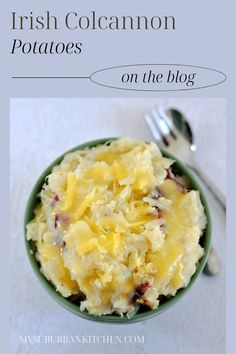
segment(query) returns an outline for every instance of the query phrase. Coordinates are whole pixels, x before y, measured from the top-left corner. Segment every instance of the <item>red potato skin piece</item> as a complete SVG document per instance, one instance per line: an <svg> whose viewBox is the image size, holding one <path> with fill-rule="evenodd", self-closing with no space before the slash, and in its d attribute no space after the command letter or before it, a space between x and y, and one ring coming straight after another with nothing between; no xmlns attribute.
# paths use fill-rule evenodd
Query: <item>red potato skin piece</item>
<svg viewBox="0 0 236 354"><path fill-rule="evenodd" d="M58 195L54 195L52 199L51 206L54 207L55 207L56 204L59 200L59 196Z"/></svg>
<svg viewBox="0 0 236 354"><path fill-rule="evenodd" d="M143 283L145 284L141 284L139 287L140 292L144 294L148 289L150 286L150 284L148 283Z"/></svg>
<svg viewBox="0 0 236 354"><path fill-rule="evenodd" d="M54 223L55 230L59 225L60 223L67 224L69 220L69 217L66 215L55 214Z"/></svg>
<svg viewBox="0 0 236 354"><path fill-rule="evenodd" d="M63 240L61 246L61 248L63 251L66 246L66 242L67 241Z"/></svg>
<svg viewBox="0 0 236 354"><path fill-rule="evenodd" d="M60 218L58 214L56 214L54 220L54 224L55 230L57 228L59 220L60 220Z"/></svg>
<svg viewBox="0 0 236 354"><path fill-rule="evenodd" d="M187 191L186 187L181 184L181 183L176 180L174 175L171 171L170 169L165 170L167 171L167 174L165 179L169 179L174 181L176 184L179 190L184 193L185 192Z"/></svg>
<svg viewBox="0 0 236 354"><path fill-rule="evenodd" d="M145 293L148 289L149 287L150 289L150 284L148 283L144 283L142 284L141 284L137 287L135 292L132 298L132 302L137 302Z"/></svg>
<svg viewBox="0 0 236 354"><path fill-rule="evenodd" d="M167 174L165 179L169 179L174 180L174 175L170 169L168 169L166 170Z"/></svg>

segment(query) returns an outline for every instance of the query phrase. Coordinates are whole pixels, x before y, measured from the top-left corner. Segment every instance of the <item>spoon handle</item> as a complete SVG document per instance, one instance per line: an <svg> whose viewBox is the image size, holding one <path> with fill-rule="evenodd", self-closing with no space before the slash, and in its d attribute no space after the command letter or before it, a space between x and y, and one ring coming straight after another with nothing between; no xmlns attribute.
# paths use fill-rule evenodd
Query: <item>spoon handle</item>
<svg viewBox="0 0 236 354"><path fill-rule="evenodd" d="M212 247L211 247L208 258L207 262L203 270L203 272L205 275L212 276L218 275L220 272L221 267L220 263L219 258L216 253L215 249Z"/></svg>
<svg viewBox="0 0 236 354"><path fill-rule="evenodd" d="M226 213L226 200L224 195L223 194L214 184L209 178L209 177L205 175L203 171L196 165L194 164L195 165L191 165L190 167L197 175L201 179L204 184L208 189L211 193L215 199L221 206L224 212Z"/></svg>

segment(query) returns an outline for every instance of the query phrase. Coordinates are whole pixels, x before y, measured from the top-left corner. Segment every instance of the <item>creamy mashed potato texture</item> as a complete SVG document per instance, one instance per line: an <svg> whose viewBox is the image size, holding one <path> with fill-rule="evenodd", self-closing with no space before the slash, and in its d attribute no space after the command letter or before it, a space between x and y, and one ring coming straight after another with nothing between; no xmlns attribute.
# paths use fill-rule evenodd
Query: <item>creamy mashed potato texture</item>
<svg viewBox="0 0 236 354"><path fill-rule="evenodd" d="M46 180L40 193L41 202L36 209L34 218L27 226L27 239L33 241L36 247L36 257L44 275L64 297L82 293L84 297L80 304L80 308L94 315L102 315L115 313L131 317L138 311L140 306L147 306L152 309L158 308L161 296L174 296L177 290L187 286L203 253L199 240L206 225L206 219L198 191L188 190L185 184L171 172L172 160L164 158L156 145L147 143L131 138L123 138L95 147L68 153L60 164L54 168Z"/></svg>

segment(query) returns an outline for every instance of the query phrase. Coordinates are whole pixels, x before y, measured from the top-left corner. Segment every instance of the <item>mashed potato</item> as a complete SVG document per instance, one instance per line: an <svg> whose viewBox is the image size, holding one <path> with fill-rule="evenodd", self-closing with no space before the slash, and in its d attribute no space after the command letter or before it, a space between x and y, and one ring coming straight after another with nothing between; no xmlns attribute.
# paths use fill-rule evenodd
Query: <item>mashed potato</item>
<svg viewBox="0 0 236 354"><path fill-rule="evenodd" d="M158 307L161 296L174 296L177 290L187 286L203 253L203 249L199 244L199 239L206 225L206 219L198 191L188 190L171 172L172 160L163 157L155 144L149 144L130 138L123 138L90 149L86 149L67 154L59 165L53 168L52 173L48 176L40 194L41 202L35 210L35 217L27 226L27 239L34 241L37 250L36 257L45 276L65 298L83 292L84 300L80 302L81 311L86 310L91 314L100 315L115 313L132 317L138 310L140 306L145 305L153 309Z"/></svg>

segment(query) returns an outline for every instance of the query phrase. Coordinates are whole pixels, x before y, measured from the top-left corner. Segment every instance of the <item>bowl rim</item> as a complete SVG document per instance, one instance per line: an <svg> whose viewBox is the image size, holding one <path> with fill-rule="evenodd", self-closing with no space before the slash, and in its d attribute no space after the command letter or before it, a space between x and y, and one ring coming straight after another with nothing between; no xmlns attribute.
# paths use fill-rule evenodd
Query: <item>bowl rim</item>
<svg viewBox="0 0 236 354"><path fill-rule="evenodd" d="M65 152L55 159L41 174L38 178L31 191L27 201L24 216L24 242L27 255L32 268L36 276L42 285L53 299L65 308L76 315L85 319L97 322L103 322L118 324L128 324L145 320L153 317L163 312L171 307L182 298L185 293L189 290L201 273L206 263L210 249L211 241L212 225L210 212L206 197L201 187L195 177L186 165L173 155L162 149L160 149L164 157L174 159L174 163L181 172L188 177L194 189L199 191L201 202L202 202L207 219L207 225L201 238L201 240L204 236L204 254L198 264L195 272L188 283L187 287L179 289L176 294L165 302L159 305L158 309L149 310L135 314L130 320L125 316L121 317L118 315L103 315L97 316L90 314L86 311L81 311L78 305L63 297L44 276L40 270L39 264L34 255L31 248L31 241L28 241L26 235L26 226L30 220L32 220L34 208L37 204L38 194L46 178L50 173L53 167L59 164L63 159L66 154L87 148L90 148L107 143L111 141L119 139L121 137L112 137L110 138L103 138L89 141L74 147Z"/></svg>

